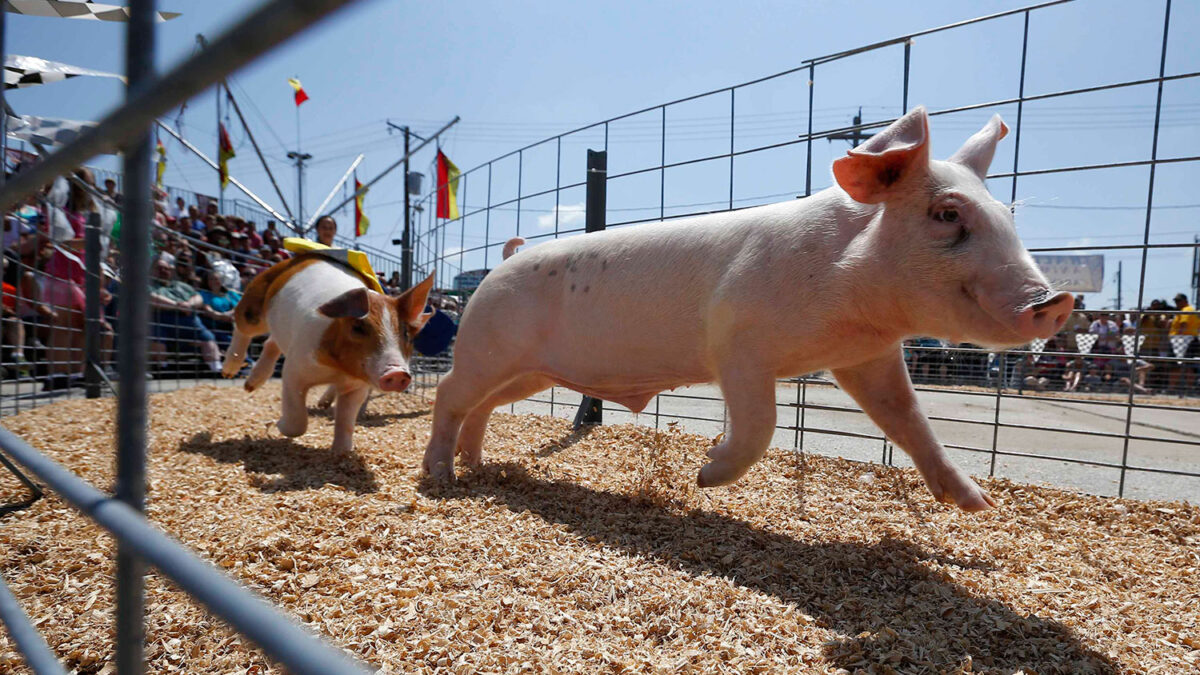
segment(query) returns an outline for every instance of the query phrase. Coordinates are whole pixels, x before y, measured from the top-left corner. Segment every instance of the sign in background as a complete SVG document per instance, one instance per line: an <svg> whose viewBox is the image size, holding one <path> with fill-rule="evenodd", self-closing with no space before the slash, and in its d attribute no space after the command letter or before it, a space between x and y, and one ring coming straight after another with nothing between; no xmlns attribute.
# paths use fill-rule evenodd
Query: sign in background
<svg viewBox="0 0 1200 675"><path fill-rule="evenodd" d="M1047 277L1055 290L1074 292L1098 292L1102 290L1104 275L1104 255L1033 255L1035 262Z"/></svg>

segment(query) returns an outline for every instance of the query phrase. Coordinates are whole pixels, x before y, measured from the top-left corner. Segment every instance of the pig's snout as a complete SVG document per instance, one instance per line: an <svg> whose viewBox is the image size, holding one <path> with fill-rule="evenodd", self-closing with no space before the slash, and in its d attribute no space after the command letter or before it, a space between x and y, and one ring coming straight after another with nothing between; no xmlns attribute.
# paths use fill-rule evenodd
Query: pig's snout
<svg viewBox="0 0 1200 675"><path fill-rule="evenodd" d="M1048 339L1058 332L1063 326L1073 310L1075 300L1070 292L1058 292L1045 299L1026 308L1019 313L1017 319L1017 327L1020 334L1031 339L1040 338Z"/></svg>
<svg viewBox="0 0 1200 675"><path fill-rule="evenodd" d="M412 378L411 374L405 369L401 368L393 368L385 372L379 379L379 389L386 392L400 392L405 390L411 382Z"/></svg>

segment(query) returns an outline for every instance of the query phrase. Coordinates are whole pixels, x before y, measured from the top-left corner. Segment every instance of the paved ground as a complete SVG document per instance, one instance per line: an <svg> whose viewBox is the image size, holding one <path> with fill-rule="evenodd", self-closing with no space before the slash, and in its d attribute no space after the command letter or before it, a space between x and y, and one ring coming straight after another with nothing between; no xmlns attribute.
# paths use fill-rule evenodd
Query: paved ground
<svg viewBox="0 0 1200 675"><path fill-rule="evenodd" d="M992 469L993 434L998 452L1043 456L1025 457L997 454L993 473L1022 482L1047 484L1099 495L1117 495L1120 486L1127 408L1112 401L1073 403L1051 398L1005 397L999 401L999 428L992 425L996 417L996 393L920 392L922 404L943 443L987 451L950 450L957 463L973 474L987 476ZM854 407L848 395L829 385L808 385L802 393L795 384L781 382L777 388L778 426L772 445L790 449L802 444L806 451L867 461L881 462L885 448L881 433L863 413L824 409ZM1171 406L1166 409L1134 407L1130 420L1127 466L1200 473L1200 406ZM690 432L714 436L722 431L723 409L716 386L704 385L680 389L659 399L657 411L654 403L637 417L617 406L605 406L606 423L633 422L650 426L676 420ZM1200 476L1180 476L1129 469L1125 474L1124 496L1142 499L1167 499L1200 502ZM567 389L554 389L554 416L573 417L580 397ZM517 412L550 413L550 391L530 400L511 407ZM911 466L901 451L892 450L896 465ZM1079 460L1117 466L1093 466L1070 463L1055 458ZM803 439L796 429L798 412L803 413ZM836 435L827 431L867 435L870 439ZM795 404L801 394L807 407L799 410ZM1159 405L1169 399L1151 397L1146 400Z"/></svg>
<svg viewBox="0 0 1200 675"><path fill-rule="evenodd" d="M991 424L997 419L995 391L921 391L921 401L943 443L981 451L950 449L956 461L973 475L989 476L994 458L994 474L1022 482L1047 484L1099 495L1117 495L1120 486L1122 457L1127 451L1124 493L1128 498L1200 501L1200 477L1137 471L1144 468L1200 473L1200 402L1156 397L1138 399L1163 408L1135 407L1129 417L1129 441L1126 449L1125 435L1127 411L1117 396L1096 396L1094 401L1076 403L1049 397L1006 397L999 400L999 428ZM778 428L772 444L783 448L803 447L805 451L866 461L881 462L885 448L880 432L861 412L838 410L854 407L849 397L831 385L813 384L804 387L781 381L777 389ZM692 433L714 436L723 430L724 409L715 385L700 385L665 394L639 416L611 403L605 406L605 423L631 422L651 426L676 421ZM558 387L509 408L514 411L572 418L581 396ZM48 401L35 385L0 383L0 413L6 415ZM240 380L154 380L147 384L151 394L201 384L240 385ZM891 451L897 465L910 465L902 451ZM1102 466L1074 464L1056 458L1095 462ZM82 398L83 389L72 389L64 396ZM1041 457L1011 456L1002 453L1036 454ZM998 454L992 458L993 437ZM796 406L802 396L806 407Z"/></svg>

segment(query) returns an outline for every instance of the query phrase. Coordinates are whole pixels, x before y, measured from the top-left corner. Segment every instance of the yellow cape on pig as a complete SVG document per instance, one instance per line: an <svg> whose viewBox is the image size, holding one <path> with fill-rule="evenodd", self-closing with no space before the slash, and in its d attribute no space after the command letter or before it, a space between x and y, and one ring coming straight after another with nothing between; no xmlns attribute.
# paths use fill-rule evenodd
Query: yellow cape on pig
<svg viewBox="0 0 1200 675"><path fill-rule="evenodd" d="M364 276L370 289L382 294L386 294L373 270L366 254L360 251L353 250L332 248L318 242L305 239L288 237L283 239L284 250L294 253L318 253L333 260L346 264Z"/></svg>

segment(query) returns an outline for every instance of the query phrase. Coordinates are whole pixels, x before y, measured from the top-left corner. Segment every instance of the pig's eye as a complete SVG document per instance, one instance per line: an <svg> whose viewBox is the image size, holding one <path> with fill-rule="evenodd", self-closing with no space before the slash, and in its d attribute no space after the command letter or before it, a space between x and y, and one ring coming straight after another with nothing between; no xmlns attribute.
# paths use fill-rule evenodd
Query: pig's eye
<svg viewBox="0 0 1200 675"><path fill-rule="evenodd" d="M959 222L960 217L957 209L953 208L944 208L934 212L933 217L934 220L939 222L954 223Z"/></svg>
<svg viewBox="0 0 1200 675"><path fill-rule="evenodd" d="M359 321L355 321L352 325L351 329L353 334L360 337L365 337L367 334L367 330L363 322Z"/></svg>

